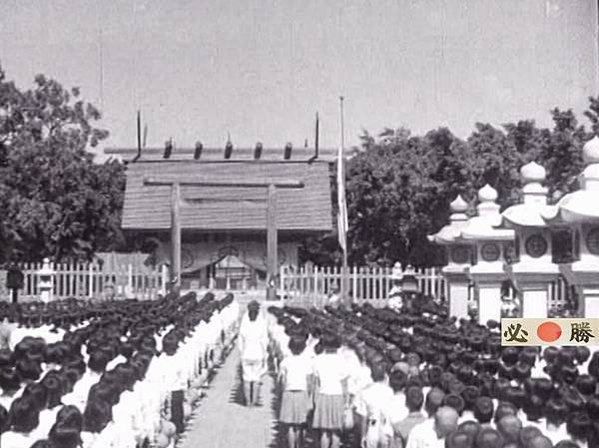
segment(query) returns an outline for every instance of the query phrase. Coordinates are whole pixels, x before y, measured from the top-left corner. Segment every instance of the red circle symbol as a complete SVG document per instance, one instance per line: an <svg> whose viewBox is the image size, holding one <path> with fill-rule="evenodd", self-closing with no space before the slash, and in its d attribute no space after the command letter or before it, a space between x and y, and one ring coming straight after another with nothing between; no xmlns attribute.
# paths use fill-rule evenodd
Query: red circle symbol
<svg viewBox="0 0 599 448"><path fill-rule="evenodd" d="M562 330L560 326L554 322L545 322L538 326L537 330L537 334L540 339L545 342L553 342L559 339L562 333Z"/></svg>

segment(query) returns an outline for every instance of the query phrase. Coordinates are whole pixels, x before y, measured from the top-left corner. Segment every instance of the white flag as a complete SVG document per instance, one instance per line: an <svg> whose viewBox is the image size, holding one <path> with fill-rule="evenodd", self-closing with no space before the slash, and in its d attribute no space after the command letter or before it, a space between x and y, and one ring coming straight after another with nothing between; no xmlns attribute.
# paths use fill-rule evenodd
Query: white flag
<svg viewBox="0 0 599 448"><path fill-rule="evenodd" d="M347 249L347 244L348 218L345 189L345 170L343 148L340 147L338 151L337 176L338 206L338 216L337 218L339 245L345 253Z"/></svg>

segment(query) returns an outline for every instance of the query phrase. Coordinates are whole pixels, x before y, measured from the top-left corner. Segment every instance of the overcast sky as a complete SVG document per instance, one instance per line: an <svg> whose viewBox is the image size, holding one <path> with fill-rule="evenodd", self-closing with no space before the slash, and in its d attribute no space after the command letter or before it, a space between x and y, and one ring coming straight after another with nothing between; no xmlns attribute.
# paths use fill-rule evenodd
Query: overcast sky
<svg viewBox="0 0 599 448"><path fill-rule="evenodd" d="M300 147L307 137L312 145L315 111L321 112L321 146L336 146L339 141L339 94L346 96L346 141L356 144L362 128L375 133L386 127L406 126L416 134L445 124L460 136L467 136L476 121L501 122L532 117L542 124L549 124L548 110L556 105L582 111L589 95L597 94L597 2L593 0L133 0L1 0L0 5L0 60L9 77L25 88L30 85L35 73L46 73L68 86L80 86L84 97L103 109L103 126L112 133L105 146L135 146L135 111L140 107L149 129L148 146L161 146L171 135L177 146L192 146L198 138L207 146L224 146L229 131L236 146L253 146L258 139L268 146L283 146L288 140Z"/></svg>

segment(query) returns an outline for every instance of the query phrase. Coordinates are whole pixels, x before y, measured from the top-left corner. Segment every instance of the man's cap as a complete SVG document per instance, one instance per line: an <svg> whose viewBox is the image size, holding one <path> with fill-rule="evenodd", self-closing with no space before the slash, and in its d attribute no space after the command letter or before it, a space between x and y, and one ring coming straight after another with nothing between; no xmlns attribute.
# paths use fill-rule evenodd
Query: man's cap
<svg viewBox="0 0 599 448"><path fill-rule="evenodd" d="M253 300L249 302L247 306L248 310L259 310L260 306L260 305L257 301Z"/></svg>

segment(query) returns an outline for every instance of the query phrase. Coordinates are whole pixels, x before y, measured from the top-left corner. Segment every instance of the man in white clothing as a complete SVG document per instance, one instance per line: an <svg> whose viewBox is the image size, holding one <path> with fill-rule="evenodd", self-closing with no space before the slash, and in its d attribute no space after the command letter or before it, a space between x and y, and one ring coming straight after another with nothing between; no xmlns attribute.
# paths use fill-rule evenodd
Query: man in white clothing
<svg viewBox="0 0 599 448"><path fill-rule="evenodd" d="M429 419L415 426L410 433L406 446L406 448L445 448L445 438L457 429L458 423L458 414L453 408L447 407L440 407L436 413L434 419Z"/></svg>
<svg viewBox="0 0 599 448"><path fill-rule="evenodd" d="M248 304L247 320L242 324L239 335L239 346L241 354L241 358L245 401L248 406L258 405L260 381L262 376L266 371L266 366L268 339L268 334L266 320L258 318L259 312L259 305L255 300Z"/></svg>

